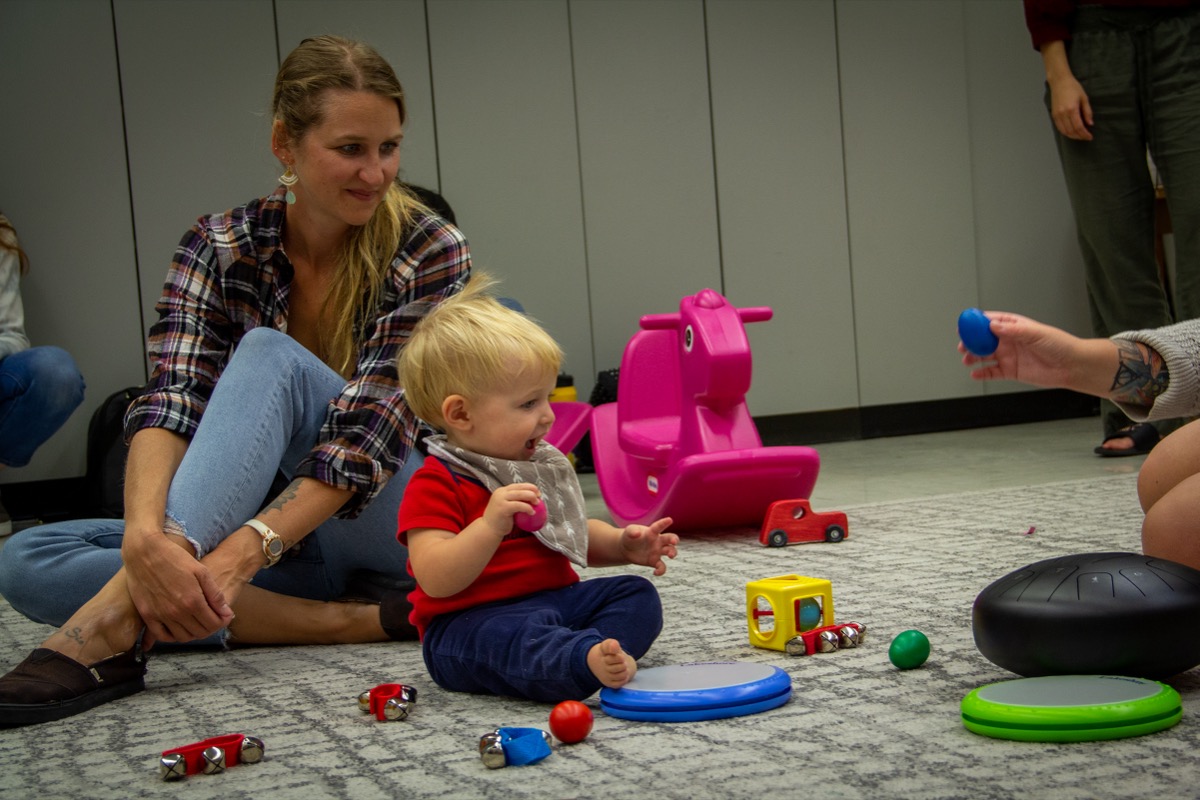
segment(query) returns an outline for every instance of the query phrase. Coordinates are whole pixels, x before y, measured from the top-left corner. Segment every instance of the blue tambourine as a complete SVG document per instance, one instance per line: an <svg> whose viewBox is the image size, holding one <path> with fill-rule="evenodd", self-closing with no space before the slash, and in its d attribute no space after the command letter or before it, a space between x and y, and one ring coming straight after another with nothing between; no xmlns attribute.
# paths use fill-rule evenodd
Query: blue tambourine
<svg viewBox="0 0 1200 800"><path fill-rule="evenodd" d="M680 722L720 719L759 713L786 704L792 695L792 683L789 675L778 667L762 664L734 662L706 662L657 667L639 670L632 681L619 689L603 688L600 693L600 708L609 716L637 721Z"/></svg>

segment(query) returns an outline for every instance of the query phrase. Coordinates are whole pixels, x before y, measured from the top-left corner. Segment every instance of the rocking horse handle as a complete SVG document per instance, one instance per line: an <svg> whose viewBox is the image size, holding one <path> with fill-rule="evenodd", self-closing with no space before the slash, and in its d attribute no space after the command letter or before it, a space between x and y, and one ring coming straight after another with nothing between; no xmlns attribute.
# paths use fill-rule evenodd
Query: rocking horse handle
<svg viewBox="0 0 1200 800"><path fill-rule="evenodd" d="M680 313L669 313L667 314L655 314L645 315L640 318L640 327L645 330L651 330L674 329L678 327L681 317ZM747 307L737 309L742 322L756 322L770 320L773 316L773 310L769 307Z"/></svg>
<svg viewBox="0 0 1200 800"><path fill-rule="evenodd" d="M673 329L677 328L681 318L680 313L669 313L665 314L655 314L645 315L641 317L639 323L642 329L647 330L654 330Z"/></svg>
<svg viewBox="0 0 1200 800"><path fill-rule="evenodd" d="M739 308L738 312L743 322L757 322L770 320L773 316L773 310L769 307L746 307L744 308Z"/></svg>

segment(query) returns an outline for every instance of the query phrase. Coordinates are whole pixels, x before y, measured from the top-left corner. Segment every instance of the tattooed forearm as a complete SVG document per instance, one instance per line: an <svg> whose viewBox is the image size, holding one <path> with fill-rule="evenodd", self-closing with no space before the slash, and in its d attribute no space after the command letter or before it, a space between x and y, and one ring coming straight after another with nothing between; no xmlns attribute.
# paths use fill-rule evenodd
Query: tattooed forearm
<svg viewBox="0 0 1200 800"><path fill-rule="evenodd" d="M263 511L278 510L282 510L283 506L296 497L302 479L296 478L273 500L263 508Z"/></svg>
<svg viewBox="0 0 1200 800"><path fill-rule="evenodd" d="M1164 361L1160 354L1145 344L1123 340L1117 340L1119 364L1110 391L1110 397L1116 401L1143 407L1151 407L1156 398L1167 390L1169 383L1169 374Z"/></svg>

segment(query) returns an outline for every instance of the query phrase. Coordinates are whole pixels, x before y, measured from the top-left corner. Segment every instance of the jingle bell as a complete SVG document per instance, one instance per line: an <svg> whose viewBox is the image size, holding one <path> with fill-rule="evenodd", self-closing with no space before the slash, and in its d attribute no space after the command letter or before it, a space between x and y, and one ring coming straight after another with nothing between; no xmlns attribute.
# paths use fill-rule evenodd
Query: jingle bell
<svg viewBox="0 0 1200 800"><path fill-rule="evenodd" d="M480 737L479 744L479 751L481 755L487 747L493 745L498 745L501 741L501 731L496 729Z"/></svg>
<svg viewBox="0 0 1200 800"><path fill-rule="evenodd" d="M253 736L245 736L242 741L239 752L239 762L245 764L252 764L260 762L263 758L265 753L265 746L262 740Z"/></svg>
<svg viewBox="0 0 1200 800"><path fill-rule="evenodd" d="M164 781L176 781L185 778L187 774L187 769L186 760L182 754L176 753L165 755L160 758L160 775Z"/></svg>
<svg viewBox="0 0 1200 800"><path fill-rule="evenodd" d="M383 715L387 721L393 721L406 719L409 714L409 704L405 701L392 698L385 703L382 710Z"/></svg>
<svg viewBox="0 0 1200 800"><path fill-rule="evenodd" d="M203 773L208 775L221 773L225 771L226 767L226 756L225 752L222 748L215 746L211 746L202 751L203 765Z"/></svg>
<svg viewBox="0 0 1200 800"><path fill-rule="evenodd" d="M484 765L489 769L495 769L502 768L507 766L507 761L503 747L498 740L481 750L481 759Z"/></svg>

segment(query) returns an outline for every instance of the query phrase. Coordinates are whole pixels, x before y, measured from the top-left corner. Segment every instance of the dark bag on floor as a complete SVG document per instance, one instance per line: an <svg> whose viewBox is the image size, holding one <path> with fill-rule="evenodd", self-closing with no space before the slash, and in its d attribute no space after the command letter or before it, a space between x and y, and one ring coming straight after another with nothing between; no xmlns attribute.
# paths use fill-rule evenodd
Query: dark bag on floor
<svg viewBox="0 0 1200 800"><path fill-rule="evenodd" d="M608 369L598 373L597 378L589 399L589 404L594 407L603 404L616 402L619 374L619 369ZM583 436L574 451L576 471L585 474L594 472L594 463L590 432Z"/></svg>
<svg viewBox="0 0 1200 800"><path fill-rule="evenodd" d="M128 448L124 441L123 430L124 415L129 405L142 392L142 387L129 387L114 393L107 397L94 412L89 424L87 442L85 488L86 514L110 518L122 518L124 509L123 498L124 472Z"/></svg>

